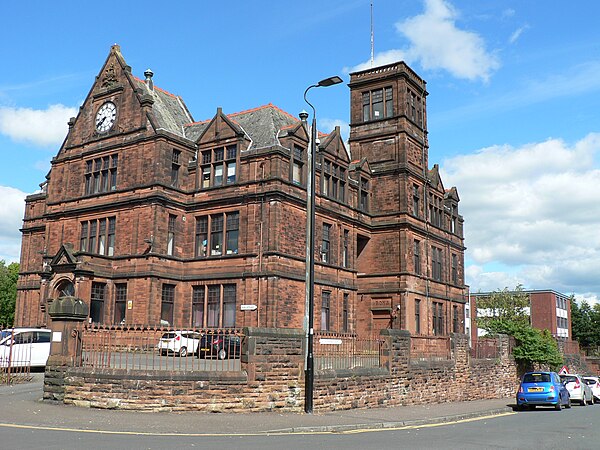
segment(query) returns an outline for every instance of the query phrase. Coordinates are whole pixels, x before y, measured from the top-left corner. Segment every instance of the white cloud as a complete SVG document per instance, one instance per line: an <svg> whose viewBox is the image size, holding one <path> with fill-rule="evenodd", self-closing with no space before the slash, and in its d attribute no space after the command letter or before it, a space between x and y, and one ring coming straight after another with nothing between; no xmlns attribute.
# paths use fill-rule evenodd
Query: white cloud
<svg viewBox="0 0 600 450"><path fill-rule="evenodd" d="M506 284L511 280L522 284L527 288L553 289L564 293L579 292L593 292L597 297L600 293L600 280L597 276L597 263L600 259L600 192L600 171L593 166L595 156L600 154L600 134L592 133L572 145L553 139L520 147L498 146L482 149L474 154L455 157L443 162L442 173L445 185L457 185L461 198L461 212L465 218L465 238L468 258L475 266L467 269L467 282L475 290L492 290L505 287L514 287L517 283ZM489 268L497 264L515 268L516 273L507 275Z"/></svg>
<svg viewBox="0 0 600 450"><path fill-rule="evenodd" d="M509 43L514 44L520 37L525 30L529 28L530 27L526 25L524 26L523 26L514 31L509 38Z"/></svg>
<svg viewBox="0 0 600 450"><path fill-rule="evenodd" d="M60 145L66 136L68 129L68 120L77 115L77 109L58 104L49 106L46 110L39 110L28 108L22 108L0 107L0 132L15 141L29 143L37 146L50 147Z"/></svg>
<svg viewBox="0 0 600 450"><path fill-rule="evenodd" d="M447 0L425 0L425 12L397 23L395 28L411 43L406 49L392 50L378 54L374 65L383 65L403 59L409 64L418 62L424 70L446 70L456 78L487 81L493 72L499 68L500 64L498 58L486 50L484 40L476 33L459 29L456 24L457 12ZM355 67L351 70L362 70L371 67L370 61Z"/></svg>
<svg viewBox="0 0 600 450"><path fill-rule="evenodd" d="M20 257L21 237L20 229L22 225L25 204L24 200L27 194L17 189L10 187L0 186L0 198L2 198L2 202L0 202L0 259L4 260L8 263L13 262L18 262Z"/></svg>
<svg viewBox="0 0 600 450"><path fill-rule="evenodd" d="M336 126L340 126L340 132L345 143L348 140L350 128L347 122L340 119L330 119L324 118L319 120L319 124L318 128L320 128L328 133L332 131Z"/></svg>

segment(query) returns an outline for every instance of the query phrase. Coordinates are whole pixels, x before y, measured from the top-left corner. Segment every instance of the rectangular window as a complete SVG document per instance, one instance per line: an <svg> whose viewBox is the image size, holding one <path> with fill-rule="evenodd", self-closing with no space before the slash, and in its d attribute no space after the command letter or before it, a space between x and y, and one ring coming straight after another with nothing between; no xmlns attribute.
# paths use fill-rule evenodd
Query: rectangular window
<svg viewBox="0 0 600 450"><path fill-rule="evenodd" d="M460 327L459 314L458 307L457 305L453 305L453 332L455 333L459 333L460 331Z"/></svg>
<svg viewBox="0 0 600 450"><path fill-rule="evenodd" d="M80 251L104 255L113 256L115 248L115 239L116 217L110 217L81 222L80 247Z"/></svg>
<svg viewBox="0 0 600 450"><path fill-rule="evenodd" d="M432 278L437 281L443 281L443 266L442 253L442 249L436 247L432 247Z"/></svg>
<svg viewBox="0 0 600 450"><path fill-rule="evenodd" d="M421 321L421 300L417 299L415 301L415 331L416 335L421 333L421 329L420 325Z"/></svg>
<svg viewBox="0 0 600 450"><path fill-rule="evenodd" d="M223 250L223 214L213 215L211 217L211 237L210 235L211 243L211 256L221 255Z"/></svg>
<svg viewBox="0 0 600 450"><path fill-rule="evenodd" d="M235 327L236 300L236 286L233 284L223 285L223 314L222 327L231 328Z"/></svg>
<svg viewBox="0 0 600 450"><path fill-rule="evenodd" d="M419 217L420 207L420 193L419 186L417 185L413 185L413 214L415 217Z"/></svg>
<svg viewBox="0 0 600 450"><path fill-rule="evenodd" d="M302 185L303 177L303 164L304 166L303 157L303 153L304 153L302 148L296 145L295 144L292 153L292 182L297 185Z"/></svg>
<svg viewBox="0 0 600 450"><path fill-rule="evenodd" d="M323 226L323 233L321 249L321 258L322 262L326 262L326 263L330 262L330 237L331 225L324 223Z"/></svg>
<svg viewBox="0 0 600 450"><path fill-rule="evenodd" d="M176 220L177 216L169 214L168 219L168 225L167 248L167 255L173 256L175 248L175 240Z"/></svg>
<svg viewBox="0 0 600 450"><path fill-rule="evenodd" d="M342 316L342 331L345 332L349 332L349 296L348 292L343 294Z"/></svg>
<svg viewBox="0 0 600 450"><path fill-rule="evenodd" d="M103 323L104 313L104 306L106 287L106 283L92 282L91 294L90 309L90 318L92 322L99 324Z"/></svg>
<svg viewBox="0 0 600 450"><path fill-rule="evenodd" d="M107 192L116 190L117 176L118 155L114 154L85 161L84 185L85 195L90 195L98 193Z"/></svg>
<svg viewBox="0 0 600 450"><path fill-rule="evenodd" d="M220 186L234 184L237 180L237 145L231 145L226 148L220 147L210 150L202 151L202 163L201 188L203 189L215 186Z"/></svg>
<svg viewBox="0 0 600 450"><path fill-rule="evenodd" d="M206 306L205 303L205 286L193 286L192 299L192 321L191 326L195 328L204 328L204 314Z"/></svg>
<svg viewBox="0 0 600 450"><path fill-rule="evenodd" d="M421 269L420 248L420 241L416 240L414 240L414 268L415 274L420 275L421 273Z"/></svg>
<svg viewBox="0 0 600 450"><path fill-rule="evenodd" d="M114 324L119 325L125 324L126 314L127 290L127 283L119 283L115 285L115 297L114 320Z"/></svg>
<svg viewBox="0 0 600 450"><path fill-rule="evenodd" d="M208 288L207 316L207 327L215 328L220 326L220 285L209 285Z"/></svg>
<svg viewBox="0 0 600 450"><path fill-rule="evenodd" d="M434 335L443 335L444 333L443 307L443 303L433 302L432 306L433 318L433 322L432 320L434 331Z"/></svg>
<svg viewBox="0 0 600 450"><path fill-rule="evenodd" d="M343 241L342 260L342 264L344 268L348 268L349 266L349 231L344 229L343 234Z"/></svg>
<svg viewBox="0 0 600 450"><path fill-rule="evenodd" d="M174 312L175 289L175 285L169 284L163 284L162 287L161 310L161 325L168 326L173 326Z"/></svg>
<svg viewBox="0 0 600 450"><path fill-rule="evenodd" d="M176 187L179 185L179 177L180 163L180 159L181 151L173 150L171 158L171 186Z"/></svg>
<svg viewBox="0 0 600 450"><path fill-rule="evenodd" d="M393 91L392 87L387 87L383 89L381 88L362 93L363 121L380 120L394 115L393 98Z"/></svg>
<svg viewBox="0 0 600 450"><path fill-rule="evenodd" d="M239 214L236 212L226 214L226 254L237 254L238 252L239 221Z"/></svg>
<svg viewBox="0 0 600 450"><path fill-rule="evenodd" d="M452 281L456 286L458 283L458 274L457 261L457 257L456 253L451 255L452 273Z"/></svg>
<svg viewBox="0 0 600 450"><path fill-rule="evenodd" d="M208 234L208 216L203 216L201 217L197 217L196 220L195 254L196 257L203 257L207 256Z"/></svg>
<svg viewBox="0 0 600 450"><path fill-rule="evenodd" d="M360 177L359 194L359 209L364 212L368 212L368 204L369 188L369 184L367 179Z"/></svg>
<svg viewBox="0 0 600 450"><path fill-rule="evenodd" d="M330 295L331 293L327 291L323 291L322 294L321 322L321 330L327 331L330 330Z"/></svg>

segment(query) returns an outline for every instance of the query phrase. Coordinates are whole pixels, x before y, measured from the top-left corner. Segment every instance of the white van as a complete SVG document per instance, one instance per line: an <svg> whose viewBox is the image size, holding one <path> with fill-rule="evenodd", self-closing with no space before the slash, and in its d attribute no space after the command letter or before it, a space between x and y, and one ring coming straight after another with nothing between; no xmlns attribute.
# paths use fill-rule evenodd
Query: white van
<svg viewBox="0 0 600 450"><path fill-rule="evenodd" d="M0 367L44 367L50 354L51 336L51 330L47 329L31 328L15 328L8 331L7 335L0 340Z"/></svg>

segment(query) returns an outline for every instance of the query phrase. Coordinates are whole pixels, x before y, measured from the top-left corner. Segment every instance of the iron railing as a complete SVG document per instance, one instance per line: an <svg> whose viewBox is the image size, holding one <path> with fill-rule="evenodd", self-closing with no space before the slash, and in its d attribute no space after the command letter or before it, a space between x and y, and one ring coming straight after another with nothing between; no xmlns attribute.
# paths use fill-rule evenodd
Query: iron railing
<svg viewBox="0 0 600 450"><path fill-rule="evenodd" d="M378 337L368 338L359 338L355 334L345 333L339 333L323 331L316 331L314 338L314 355L315 369L319 370L330 369L347 369L380 367L381 363L382 339Z"/></svg>
<svg viewBox="0 0 600 450"><path fill-rule="evenodd" d="M244 336L236 329L185 329L141 326L139 327L117 326L87 325L77 330L77 366L84 368L106 368L131 370L196 371L241 371L241 352Z"/></svg>

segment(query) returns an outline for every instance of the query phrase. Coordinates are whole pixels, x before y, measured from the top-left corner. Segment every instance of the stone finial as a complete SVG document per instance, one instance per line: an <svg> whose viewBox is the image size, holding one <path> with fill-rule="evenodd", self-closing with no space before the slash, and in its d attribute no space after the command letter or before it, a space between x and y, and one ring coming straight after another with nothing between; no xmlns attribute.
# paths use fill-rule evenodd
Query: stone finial
<svg viewBox="0 0 600 450"><path fill-rule="evenodd" d="M153 75L153 71L150 69L148 69L144 72L145 78L146 76L145 81L146 85L151 92L153 89L153 83L152 79Z"/></svg>
<svg viewBox="0 0 600 450"><path fill-rule="evenodd" d="M48 315L54 320L58 319L63 320L70 320L83 321L89 316L89 307L81 299L70 296L65 296L53 300L48 307Z"/></svg>
<svg viewBox="0 0 600 450"><path fill-rule="evenodd" d="M309 116L308 112L307 112L304 110L302 110L299 114L299 119L300 117L301 121L306 122Z"/></svg>

